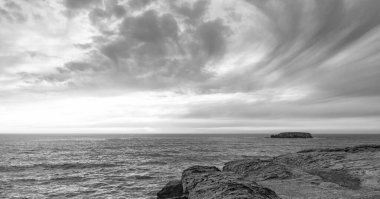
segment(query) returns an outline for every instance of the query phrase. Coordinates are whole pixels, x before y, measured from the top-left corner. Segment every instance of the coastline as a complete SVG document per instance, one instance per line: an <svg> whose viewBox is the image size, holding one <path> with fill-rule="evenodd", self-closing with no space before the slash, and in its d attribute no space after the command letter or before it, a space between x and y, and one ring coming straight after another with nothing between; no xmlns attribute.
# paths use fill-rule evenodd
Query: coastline
<svg viewBox="0 0 380 199"><path fill-rule="evenodd" d="M158 194L158 199L182 199L221 198L225 199L240 198L267 198L271 199L280 198L324 198L331 199L340 198L357 199L361 198L372 199L380 197L380 145L360 145L356 146L339 148L328 148L304 150L293 153L289 153L273 157L253 157L227 162L224 165L222 169L211 166L193 166L183 171L181 180L173 181L169 182Z"/></svg>
<svg viewBox="0 0 380 199"><path fill-rule="evenodd" d="M380 143L380 134L366 135L333 134L328 135L312 134L316 137L312 139L268 139L264 137L268 134L247 134L227 135L223 134L194 136L186 134L179 135L104 135L39 135L21 136L17 135L1 136L1 149L3 157L0 164L2 187L0 198L22 197L27 198L46 198L57 197L57 194L63 197L75 196L79 198L111 198L115 197L134 198L146 198L153 199L157 197L157 192L170 180L181 179L182 171L194 165L213 165L221 169L226 162L243 159L251 159L257 157L272 157L312 148L320 148L329 147L333 148ZM52 155L46 157L47 153ZM32 159L27 157L36 157Z"/></svg>

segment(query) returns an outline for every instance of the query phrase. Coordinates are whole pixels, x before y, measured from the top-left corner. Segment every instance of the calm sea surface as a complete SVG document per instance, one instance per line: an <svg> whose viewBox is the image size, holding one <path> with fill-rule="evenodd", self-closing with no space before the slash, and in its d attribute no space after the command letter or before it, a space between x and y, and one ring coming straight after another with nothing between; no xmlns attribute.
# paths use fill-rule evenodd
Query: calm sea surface
<svg viewBox="0 0 380 199"><path fill-rule="evenodd" d="M214 165L220 167L225 162L250 156L268 155L273 156L289 152L293 152L303 149L321 147L339 147L363 144L380 144L380 134L364 135L315 135L315 139L272 139L264 138L268 135L249 134L235 135L0 135L0 198L127 198L131 199L144 198L154 198L157 191L170 180L180 178L181 171L191 165Z"/></svg>

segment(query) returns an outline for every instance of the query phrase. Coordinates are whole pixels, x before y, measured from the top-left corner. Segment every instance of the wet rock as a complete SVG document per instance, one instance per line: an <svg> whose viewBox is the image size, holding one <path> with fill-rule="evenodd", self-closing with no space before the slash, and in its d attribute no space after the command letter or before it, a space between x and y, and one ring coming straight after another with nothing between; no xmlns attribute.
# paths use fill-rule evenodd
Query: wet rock
<svg viewBox="0 0 380 199"><path fill-rule="evenodd" d="M223 171L234 172L242 176L244 180L254 180L259 184L273 190L282 198L300 198L324 198L328 199L343 198L347 199L370 198L376 198L380 193L380 145L360 145L360 146L337 148L313 149L301 151L297 153L286 154L271 158L259 158L247 159L229 162L223 167Z"/></svg>
<svg viewBox="0 0 380 199"><path fill-rule="evenodd" d="M367 198L372 199L377 198L380 194L380 145L362 145L353 147L304 150L297 153L286 154L275 157L250 157L245 159L227 162L221 172L217 167L211 166L193 166L183 171L181 182L169 183L163 192L169 192L173 189L174 195L167 194L166 196L175 199L183 198L194 199L247 199L251 198L268 199L275 199L279 198L288 199L321 198L328 199L356 199ZM183 194L180 190L179 183L182 183Z"/></svg>
<svg viewBox="0 0 380 199"><path fill-rule="evenodd" d="M185 193L187 193L192 189L199 183L203 180L203 176L206 176L216 172L220 172L220 171L217 167L213 166L193 166L189 168L184 170L182 174L182 183L184 190Z"/></svg>
<svg viewBox="0 0 380 199"><path fill-rule="evenodd" d="M234 161L226 163L224 167L223 166L223 171L231 171L239 174L244 176L248 176L255 181L259 181L271 179L286 179L292 177L292 173L289 168L284 165L275 163L272 158L270 159L266 158L264 159L256 159L248 160Z"/></svg>
<svg viewBox="0 0 380 199"><path fill-rule="evenodd" d="M313 169L315 170L306 171L310 174L315 175L321 177L324 182L330 182L342 186L340 187L345 187L351 189L356 190L360 189L360 186L361 182L359 178L354 177L351 175L345 170L331 170L317 169Z"/></svg>
<svg viewBox="0 0 380 199"><path fill-rule="evenodd" d="M197 166L184 170L182 177L182 181L184 189L187 194L189 199L237 199L235 198L246 199L254 198L261 199L277 199L279 198L274 191L259 185L253 181L248 180L244 180L241 176L236 174L232 172L222 172L215 167L205 167Z"/></svg>
<svg viewBox="0 0 380 199"><path fill-rule="evenodd" d="M341 148L328 148L316 149L312 149L302 150L296 153L301 153L320 152L345 152L349 153L368 152L373 152L380 151L380 145L359 145L357 146Z"/></svg>
<svg viewBox="0 0 380 199"><path fill-rule="evenodd" d="M175 180L167 183L157 194L157 199L185 199L188 198L183 195L183 190L182 183L180 180Z"/></svg>
<svg viewBox="0 0 380 199"><path fill-rule="evenodd" d="M311 134L310 133L302 132L283 132L275 135L271 135L270 138L313 138Z"/></svg>

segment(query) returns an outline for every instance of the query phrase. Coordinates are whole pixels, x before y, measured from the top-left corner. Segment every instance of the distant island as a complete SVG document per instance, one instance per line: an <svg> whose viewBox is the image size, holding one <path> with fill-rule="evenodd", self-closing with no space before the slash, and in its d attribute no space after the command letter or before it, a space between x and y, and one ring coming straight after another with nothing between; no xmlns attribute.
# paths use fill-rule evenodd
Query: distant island
<svg viewBox="0 0 380 199"><path fill-rule="evenodd" d="M270 138L313 138L311 134L306 132L283 132L275 135L271 135Z"/></svg>

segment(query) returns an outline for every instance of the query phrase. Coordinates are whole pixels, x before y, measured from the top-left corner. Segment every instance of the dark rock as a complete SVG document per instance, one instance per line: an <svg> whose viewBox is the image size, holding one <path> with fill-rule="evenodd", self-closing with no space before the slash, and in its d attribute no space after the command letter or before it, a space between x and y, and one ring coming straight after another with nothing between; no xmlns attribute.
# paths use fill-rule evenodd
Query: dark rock
<svg viewBox="0 0 380 199"><path fill-rule="evenodd" d="M308 198L321 198L328 199L345 198L349 199L370 198L368 199L377 198L380 194L380 145L362 145L353 147L304 150L297 153L291 153L282 155L275 157L250 157L245 159L227 162L221 172L217 167L209 166L194 166L184 170L181 180L169 184L160 192L173 192L173 194L164 194L165 198L178 199L183 199L187 197L189 199L244 199L257 198L262 199L295 198L299 199ZM183 194L180 192L182 182Z"/></svg>
<svg viewBox="0 0 380 199"><path fill-rule="evenodd" d="M184 193L188 193L189 188L190 189L192 189L201 181L199 180L204 180L201 178L196 178L193 176L202 176L203 174L207 175L214 172L220 172L220 171L217 167L213 166L200 166L196 165L198 166L193 166L189 168L184 170L182 174L182 184L184 189Z"/></svg>
<svg viewBox="0 0 380 199"><path fill-rule="evenodd" d="M185 170L183 173L182 178L183 187L188 196L189 199L237 199L235 198L246 199L254 198L261 199L277 199L279 198L276 193L269 189L261 186L254 182L253 181L245 180L239 175L232 172L222 172L215 167L206 167L196 166Z"/></svg>
<svg viewBox="0 0 380 199"><path fill-rule="evenodd" d="M284 165L275 163L274 164L273 159L253 159L251 160L234 161L226 163L224 167L223 166L223 171L231 171L239 174L245 176L249 176L251 180L259 181L271 179L286 179L292 177L292 174L289 168Z"/></svg>
<svg viewBox="0 0 380 199"><path fill-rule="evenodd" d="M280 133L276 135L272 135L269 137L274 138L313 138L311 134L310 133L302 132L282 132L284 133Z"/></svg>
<svg viewBox="0 0 380 199"><path fill-rule="evenodd" d="M202 173L219 172L220 170L220 169L214 166L203 166L195 165L197 166L192 166L187 169L186 168L183 172L183 175L185 175L197 173Z"/></svg>
<svg viewBox="0 0 380 199"><path fill-rule="evenodd" d="M320 152L345 152L349 153L368 152L373 152L380 151L380 145L357 145L359 146L340 148L328 148L316 149L312 149L302 150L296 153L301 153Z"/></svg>
<svg viewBox="0 0 380 199"><path fill-rule="evenodd" d="M271 158L256 158L233 161L226 163L222 170L225 172L234 172L242 176L244 180L254 180L259 184L275 191L281 198L324 198L328 199L343 198L350 198L354 199L361 198L376 198L380 193L380 145L359 145L359 146L340 148L314 149L306 150L295 153L286 154Z"/></svg>
<svg viewBox="0 0 380 199"><path fill-rule="evenodd" d="M347 171L343 169L339 170L331 170L315 169L313 170L307 171L308 173L321 177L323 181L327 182L331 182L350 189L356 190L360 189L360 185L361 183L359 178L354 177L347 172Z"/></svg>
<svg viewBox="0 0 380 199"><path fill-rule="evenodd" d="M185 195L184 197L183 195L183 191L182 182L179 180L175 180L167 183L157 194L157 199L186 199Z"/></svg>
<svg viewBox="0 0 380 199"><path fill-rule="evenodd" d="M345 159L347 154L345 153L290 153L292 154L287 154L278 156L272 159L275 164L287 165L286 166L294 168L311 169L322 167L329 167L334 165L338 162Z"/></svg>

